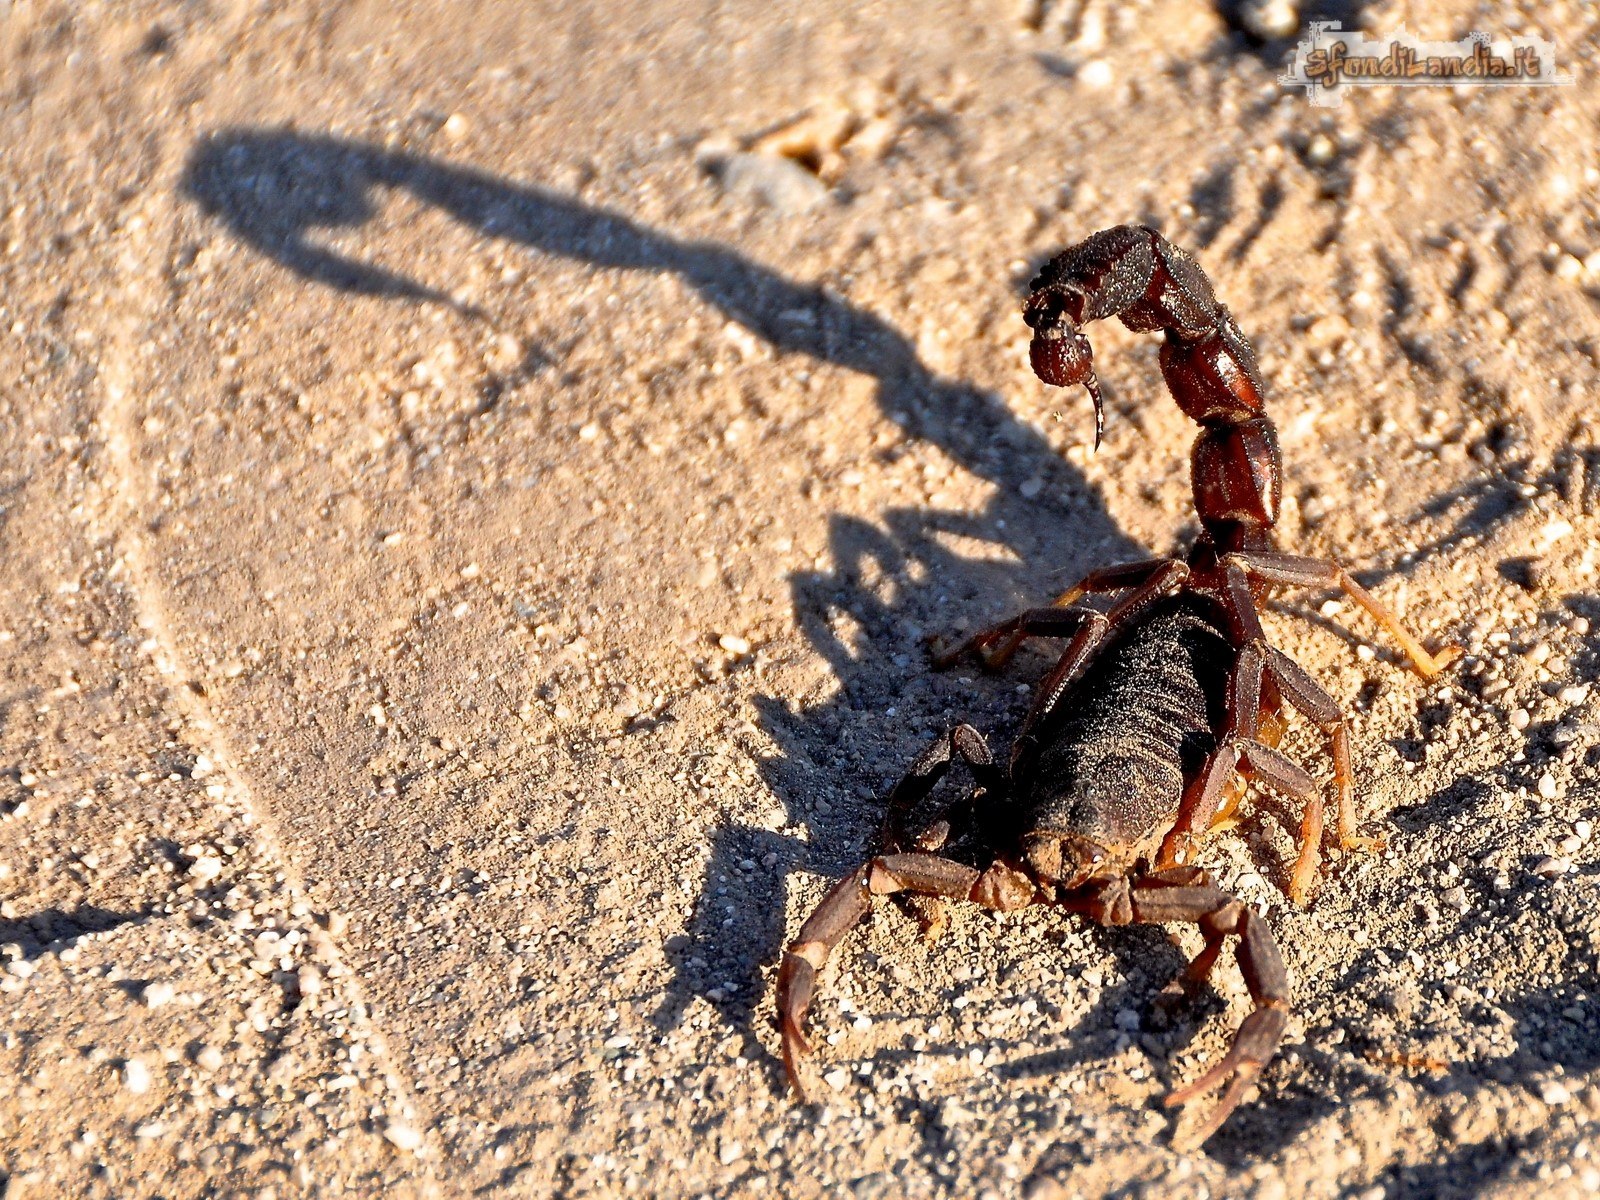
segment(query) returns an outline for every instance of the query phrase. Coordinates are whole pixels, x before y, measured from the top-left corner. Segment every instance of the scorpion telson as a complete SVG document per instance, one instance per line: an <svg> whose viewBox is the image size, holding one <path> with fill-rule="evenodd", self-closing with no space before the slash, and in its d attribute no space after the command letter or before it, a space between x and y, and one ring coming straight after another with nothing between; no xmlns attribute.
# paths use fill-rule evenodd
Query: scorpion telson
<svg viewBox="0 0 1600 1200"><path fill-rule="evenodd" d="M1105 924L1188 922L1198 925L1205 945L1175 986L1194 987L1205 981L1230 935L1254 1006L1221 1061L1165 1101L1179 1106L1225 1084L1216 1106L1181 1140L1194 1147L1216 1131L1275 1052L1288 1018L1289 978L1267 922L1189 863L1203 834L1233 814L1249 779L1286 794L1304 805L1288 896L1303 905L1317 877L1324 826L1323 798L1313 777L1275 748L1290 708L1312 721L1330 741L1340 846L1372 849L1382 844L1357 833L1348 725L1333 698L1264 636L1259 612L1269 592L1284 585L1342 589L1396 639L1419 674L1432 678L1460 654L1453 646L1431 654L1339 564L1276 551L1273 533L1281 501L1281 458L1252 349L1194 261L1151 228L1121 225L1098 233L1052 258L1033 282L1023 315L1033 334L1029 360L1045 383L1086 387L1096 406L1096 444L1104 427L1103 406L1083 325L1116 315L1133 331L1162 331L1161 370L1178 407L1202 426L1190 457L1194 500L1203 531L1185 559L1156 559L1095 570L1053 602L986 629L935 660L941 667L973 653L1001 668L1030 636L1068 639L1061 656L1039 685L1006 764L997 763L979 732L962 724L940 737L891 792L877 855L832 888L787 949L777 977L777 1004L784 1060L792 1085L802 1095L803 1024L830 950L870 912L872 896L897 893L971 901L1000 912L1051 902ZM907 822L957 759L966 763L976 784L968 797L914 836ZM1105 613L1076 604L1088 594L1122 593Z"/></svg>

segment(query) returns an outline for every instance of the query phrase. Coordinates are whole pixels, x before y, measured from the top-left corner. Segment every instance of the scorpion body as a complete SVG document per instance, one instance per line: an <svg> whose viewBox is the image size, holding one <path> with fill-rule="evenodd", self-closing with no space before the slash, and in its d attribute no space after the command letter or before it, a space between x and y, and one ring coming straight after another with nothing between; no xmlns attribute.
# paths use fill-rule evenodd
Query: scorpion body
<svg viewBox="0 0 1600 1200"><path fill-rule="evenodd" d="M1024 310L1034 371L1048 384L1086 387L1095 403L1097 446L1105 413L1083 324L1117 315L1131 330L1162 331L1161 370L1175 402L1201 427L1191 455L1193 495L1202 530L1188 556L1124 564L1092 572L1053 602L983 630L935 661L945 666L970 653L997 669L1031 636L1067 639L1059 658L1038 686L1007 763L998 763L975 728L959 724L938 739L890 793L878 854L832 888L784 953L776 987L784 1062L796 1091L806 1094L800 1063L809 1050L802 1030L819 974L831 950L884 893L966 900L1000 911L1053 902L1104 924L1188 922L1198 925L1205 944L1178 982L1187 989L1204 982L1231 936L1253 1005L1222 1060L1166 1101L1181 1105L1224 1083L1221 1099L1185 1140L1197 1146L1220 1126L1273 1055L1287 1023L1290 983L1268 923L1190 863L1202 835L1228 815L1253 780L1302 802L1299 851L1286 888L1295 903L1307 902L1319 868L1324 816L1321 790L1309 774L1275 748L1290 709L1310 719L1329 738L1341 846L1372 849L1382 844L1357 834L1347 722L1330 695L1264 637L1259 610L1273 588L1296 585L1342 589L1396 638L1419 673L1431 678L1460 653L1453 646L1431 655L1380 603L1336 563L1277 552L1273 534L1283 490L1278 440L1263 403L1264 387L1249 344L1194 260L1151 228L1124 225L1098 233L1055 256L1034 280ZM976 785L968 798L913 835L905 825L957 760L967 763ZM1105 613L1078 602L1096 594L1121 593Z"/></svg>

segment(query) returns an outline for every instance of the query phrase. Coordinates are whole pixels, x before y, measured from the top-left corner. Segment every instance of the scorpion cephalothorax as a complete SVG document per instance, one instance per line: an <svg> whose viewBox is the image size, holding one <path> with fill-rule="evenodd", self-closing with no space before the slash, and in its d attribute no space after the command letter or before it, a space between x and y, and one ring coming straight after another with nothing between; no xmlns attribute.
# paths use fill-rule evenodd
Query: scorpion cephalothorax
<svg viewBox="0 0 1600 1200"><path fill-rule="evenodd" d="M833 946L870 911L872 895L895 893L966 899L1000 911L1051 901L1105 924L1185 921L1198 924L1206 943L1181 980L1193 986L1207 978L1228 936L1237 936L1240 968L1255 1005L1222 1061L1166 1101L1180 1105L1226 1080L1227 1090L1189 1140L1196 1145L1216 1130L1275 1051L1288 1017L1289 981L1267 922L1188 863L1201 835L1237 804L1247 778L1292 796L1304 805L1288 893L1297 904L1307 901L1319 867L1324 804L1314 779L1275 748L1288 708L1308 717L1330 739L1340 844L1347 849L1380 844L1357 834L1347 721L1332 698L1297 664L1265 640L1259 608L1274 587L1293 585L1341 588L1396 638L1419 673L1431 678L1460 653L1452 646L1432 655L1367 591L1336 563L1277 552L1272 535L1281 500L1281 458L1252 349L1194 261L1151 228L1122 225L1096 234L1052 259L1033 282L1023 317L1033 331L1030 362L1047 384L1086 386L1095 402L1097 443L1105 421L1084 324L1116 315L1132 330L1162 330L1161 371L1180 408L1202 426L1190 459L1194 497L1203 531L1185 559L1158 559L1097 569L1054 601L980 632L935 661L944 666L971 652L999 668L1029 636L1066 637L1068 645L1038 687L1006 765L997 764L980 734L964 724L943 735L890 794L880 853L830 890L783 956L777 1001L785 1063L796 1091L804 1092L798 1064L808 1050L802 1030L819 972ZM913 838L903 826L957 758L968 764L976 786L970 798ZM1124 592L1105 613L1076 604L1085 594Z"/></svg>

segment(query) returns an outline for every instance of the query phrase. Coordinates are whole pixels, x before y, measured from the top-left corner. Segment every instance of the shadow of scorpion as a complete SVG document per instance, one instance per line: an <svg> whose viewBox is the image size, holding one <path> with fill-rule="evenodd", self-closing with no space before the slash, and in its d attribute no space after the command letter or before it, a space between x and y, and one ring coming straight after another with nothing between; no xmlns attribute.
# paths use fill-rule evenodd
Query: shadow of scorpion
<svg viewBox="0 0 1600 1200"><path fill-rule="evenodd" d="M794 1090L806 1098L804 1022L828 953L868 914L876 895L928 896L930 923L942 925L938 903L963 898L999 912L1050 902L1105 924L1192 922L1200 928L1205 947L1167 992L1195 989L1206 979L1231 935L1253 1006L1222 1060L1164 1102L1182 1106L1225 1083L1216 1106L1177 1145L1197 1147L1218 1129L1275 1052L1287 1023L1291 983L1267 922L1190 863L1200 835L1234 811L1249 779L1295 798L1304 806L1289 897L1306 904L1319 868L1325 804L1312 776L1276 749L1291 707L1318 726L1330 741L1340 846L1373 850L1382 843L1357 834L1348 724L1330 694L1265 638L1259 613L1270 591L1285 585L1343 590L1396 639L1420 675L1433 678L1460 654L1454 646L1432 654L1337 563L1277 552L1273 534L1281 503L1281 455L1252 349L1194 259L1147 226L1122 226L1102 231L1052 258L1033 282L1024 310L1033 369L1049 385L1086 387L1095 403L1097 446L1105 423L1090 345L1079 327L1115 315L1132 331L1163 331L1160 368L1178 407L1202 426L1190 457L1194 501L1203 530L1186 559L1163 558L1096 569L1046 607L1032 609L980 632L935 661L941 667L973 653L997 669L1030 637L1068 638L1065 649L1038 687L1007 764L998 764L981 733L964 723L944 733L891 791L877 854L830 890L783 955L776 985L783 1059ZM975 788L918 833L908 832L909 819L958 759L969 767ZM1088 594L1123 593L1105 613L1075 603Z"/></svg>

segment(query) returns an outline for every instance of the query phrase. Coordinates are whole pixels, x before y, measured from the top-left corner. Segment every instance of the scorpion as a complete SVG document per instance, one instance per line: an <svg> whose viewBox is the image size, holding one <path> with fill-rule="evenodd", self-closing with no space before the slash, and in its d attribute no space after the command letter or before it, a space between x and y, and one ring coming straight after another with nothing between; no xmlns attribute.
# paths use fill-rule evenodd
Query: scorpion
<svg viewBox="0 0 1600 1200"><path fill-rule="evenodd" d="M1103 401L1083 325L1116 315L1132 331L1161 331L1160 372L1179 409L1201 426L1190 457L1193 500L1202 530L1185 558L1159 558L1095 569L1052 602L987 628L934 660L942 668L972 653L998 669L1031 637L1065 639L1066 646L1037 688L1006 763L999 763L978 730L961 723L944 732L891 791L876 854L830 889L782 956L775 989L783 1062L796 1094L809 1098L800 1065L811 1052L803 1027L828 955L884 894L922 900L931 934L943 923L939 905L963 898L1000 913L1049 902L1106 926L1183 922L1198 925L1204 947L1163 995L1193 991L1205 982L1230 937L1253 1006L1219 1061L1164 1100L1175 1108L1222 1088L1215 1105L1183 1142L1197 1148L1221 1126L1274 1055L1288 1022L1292 992L1288 973L1268 922L1192 863L1202 834L1229 821L1249 781L1287 795L1303 805L1287 895L1299 906L1308 903L1319 868L1325 818L1322 794L1312 775L1276 748L1292 708L1327 738L1337 801L1337 836L1343 850L1383 848L1379 839L1358 834L1348 722L1333 698L1263 634L1260 611L1274 589L1291 586L1341 590L1387 630L1422 677L1433 678L1461 653L1452 645L1432 654L1337 562L1279 552L1273 532L1282 504L1281 456L1253 349L1193 258L1150 227L1126 225L1100 231L1051 258L1032 282L1024 308L1033 371L1048 385L1085 387L1094 402L1097 448L1105 426ZM914 837L903 826L958 760L967 764L974 787ZM1105 612L1078 602L1087 596L1118 594Z"/></svg>

